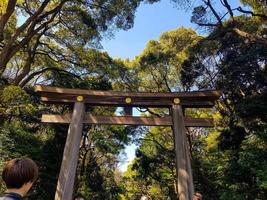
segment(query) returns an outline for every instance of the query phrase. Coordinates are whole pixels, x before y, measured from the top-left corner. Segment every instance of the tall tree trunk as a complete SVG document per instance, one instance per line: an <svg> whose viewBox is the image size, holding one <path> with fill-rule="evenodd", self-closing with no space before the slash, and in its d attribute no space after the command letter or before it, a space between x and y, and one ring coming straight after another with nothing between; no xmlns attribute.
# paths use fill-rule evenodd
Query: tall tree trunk
<svg viewBox="0 0 267 200"><path fill-rule="evenodd" d="M3 41L4 39L4 30L7 23L12 14L14 13L16 4L17 2L17 0L9 0L7 6L5 13L3 15L0 13L1 16L0 21L0 41ZM3 1L2 4L4 4ZM4 0L0 0L2 1Z"/></svg>

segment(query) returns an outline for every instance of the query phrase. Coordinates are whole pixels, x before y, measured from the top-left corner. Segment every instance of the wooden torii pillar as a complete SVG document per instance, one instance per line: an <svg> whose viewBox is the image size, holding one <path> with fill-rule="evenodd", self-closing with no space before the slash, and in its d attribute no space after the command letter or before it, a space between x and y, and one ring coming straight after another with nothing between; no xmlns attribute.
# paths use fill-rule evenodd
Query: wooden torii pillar
<svg viewBox="0 0 267 200"><path fill-rule="evenodd" d="M138 125L155 126L172 126L174 137L174 143L176 159L176 171L177 191L177 199L182 200L192 200L194 192L193 180L192 176L191 163L185 127L212 127L213 123L212 119L194 118L184 116L183 109L188 108L209 108L213 107L215 102L220 96L221 92L216 90L208 91L169 93L124 92L71 89L37 85L35 91L41 95L41 101L45 103L54 104L74 104L73 114L57 115L52 115L42 114L42 122L51 123L70 123L64 151L55 197L55 200L72 200L73 190L80 145L82 134L83 123L94 124ZM125 116L95 116L85 112L85 104L92 106L117 106L125 108ZM132 117L132 107L158 107L171 109L170 116L160 117Z"/></svg>

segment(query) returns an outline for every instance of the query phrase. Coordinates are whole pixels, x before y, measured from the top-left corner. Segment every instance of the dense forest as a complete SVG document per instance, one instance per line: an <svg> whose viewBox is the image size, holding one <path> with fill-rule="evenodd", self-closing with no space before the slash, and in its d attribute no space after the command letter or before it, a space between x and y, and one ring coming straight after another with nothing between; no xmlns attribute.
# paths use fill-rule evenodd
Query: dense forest
<svg viewBox="0 0 267 200"><path fill-rule="evenodd" d="M0 0L0 170L6 161L14 157L29 156L38 163L40 176L26 199L43 200L54 199L55 192L68 126L40 123L41 113L63 114L72 111L72 106L48 106L41 103L39 97L34 91L34 86L38 84L71 88L78 88L100 90L128 91L171 92L217 89L224 93L213 109L189 109L185 111L188 115L200 117L212 117L215 122L215 128L187 128L187 135L190 145L195 191L200 192L205 200L254 200L267 199L267 29L267 2L263 0L240 0L240 7L233 7L230 0L171 0L174 6L192 11L191 22L198 25L200 32L196 33L193 29L182 27L163 33L158 40L150 40L143 51L132 60L124 59L114 59L101 49L101 40L114 34L119 30L127 30L133 27L136 10L141 3L152 4L159 0L31 0ZM87 199L138 200L144 195L153 200L176 200L175 175L175 160L172 129L164 127L107 126L85 125L83 133L74 191L82 193ZM137 144L136 156L124 174L118 168L121 153L126 146L133 143ZM88 112L106 115L117 115L117 107L87 107ZM165 109L147 109L137 108L143 116L163 116L169 113ZM4 184L0 183L0 193L5 191Z"/></svg>

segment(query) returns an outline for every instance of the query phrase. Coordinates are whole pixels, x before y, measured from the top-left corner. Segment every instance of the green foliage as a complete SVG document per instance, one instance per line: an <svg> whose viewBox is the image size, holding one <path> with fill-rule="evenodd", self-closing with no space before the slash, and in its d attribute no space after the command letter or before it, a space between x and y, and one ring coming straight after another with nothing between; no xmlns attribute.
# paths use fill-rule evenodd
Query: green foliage
<svg viewBox="0 0 267 200"><path fill-rule="evenodd" d="M166 91L179 88L187 90L219 89L223 91L223 96L217 106L218 111L202 109L198 110L187 109L185 114L197 117L214 117L216 126L214 130L207 129L202 131L191 129L192 159L195 190L202 193L204 199L266 199L266 193L266 133L266 101L266 43L261 38L265 33L263 26L263 18L259 18L244 16L240 16L224 22L220 28L215 28L205 39L195 35L195 40L185 40L191 34L183 35L182 29L176 31L177 35L172 35L168 33L161 37L159 41L150 41L143 53L132 62L139 68L139 81L135 81L141 90L156 91ZM169 171L169 167L173 166L174 155L171 149L166 148L165 144L172 143L171 137L166 137L165 132L159 128L154 128L147 131L136 153L136 158L125 174L124 179L126 186L124 197L128 199L138 199L144 194L153 199L164 199L175 198L175 190L170 190L169 186L174 184L175 178L174 168ZM210 15L206 9L201 16L195 16L198 23L208 22L206 16ZM176 44L183 43L183 39L190 43L187 47L184 43L180 48ZM254 10L263 13L256 6L257 2L254 2ZM178 74L172 74L170 70L175 70ZM154 114L158 114L158 110L154 110ZM189 41L194 41L192 46ZM177 81L172 83L172 79ZM159 137L163 135L164 139ZM160 190L161 197L158 193ZM200 14L198 10L196 14Z"/></svg>
<svg viewBox="0 0 267 200"><path fill-rule="evenodd" d="M136 8L142 3L140 2L151 3L157 2L157 0L151 0L147 1L141 0L124 0L120 1L114 0L102 1L96 0L70 1L66 0L62 1L58 0L38 1L27 0L27 1L18 1L6 11L7 1L1 1L1 12L0 17L7 13L6 24L5 19L1 25L0 43L1 41L0 62L0 73L1 79L6 78L10 84L19 85L22 87L30 83L41 75L46 76L50 71L61 73L67 72L80 75L80 66L94 66L97 71L100 67L98 62L100 59L102 68L104 59L99 57L103 55L108 56L104 53L94 50L102 48L100 42L103 37L111 36L116 29L120 29L127 30L133 27ZM17 16L22 20L16 21ZM89 54L98 54L98 56L94 55ZM95 73L91 70L90 73Z"/></svg>
<svg viewBox="0 0 267 200"><path fill-rule="evenodd" d="M167 91L167 92L174 91L179 91L183 90L180 80L181 65L188 56L188 48L194 45L199 40L202 38L195 33L192 29L182 27L175 30L164 33L161 35L158 41L153 40L149 41L146 47L140 55L138 55L133 61L116 59L114 64L116 64L111 72L114 78L114 88L124 91L148 91L152 92Z"/></svg>
<svg viewBox="0 0 267 200"><path fill-rule="evenodd" d="M103 126L101 127L88 127L85 129L89 132L85 133L82 149L81 147L80 159L77 171L78 175L75 187L75 190L82 193L86 196L97 199L119 199L119 194L123 192L121 192L121 187L118 180L116 180L116 176L120 176L116 172L118 161L118 157L117 157L126 144L131 141L131 136L135 131L135 127L109 126Z"/></svg>
<svg viewBox="0 0 267 200"><path fill-rule="evenodd" d="M0 164L2 168L5 161L15 157L27 155L36 161L40 169L40 173L39 178L28 198L29 199L53 199L62 156L67 130L67 126L57 125L49 126L40 124L39 118L41 114L46 112L62 114L68 112L72 109L71 106L45 106L40 103L38 98L34 92L30 89L24 90L17 86L3 86L1 93L1 118L2 116L0 133L1 149L0 147L1 157ZM93 197L96 199L118 199L121 188L114 179L115 176L114 171L118 163L118 156L120 152L131 140L136 128L135 127L109 126L98 127L86 126L84 129L84 136L81 151L80 159L77 171L78 175L76 181L75 188L75 192L80 192L87 196ZM67 75L49 74L53 81L52 85L75 88L100 89L104 90L111 89L111 85L107 78L100 78L96 76L88 76L81 80L75 77ZM93 108L85 108L94 113L106 115L113 115L117 108L99 108L97 107ZM1 193L6 188L1 188Z"/></svg>
<svg viewBox="0 0 267 200"><path fill-rule="evenodd" d="M170 91L174 90L178 91L181 90L181 86L179 80L181 68L181 64L188 57L187 50L188 48L196 43L201 37L196 34L192 29L183 28L179 28L175 30L161 34L159 41L155 41L153 40L149 41L143 53L136 58L139 63L140 67L140 74L139 76L141 80L139 88L145 91Z"/></svg>
<svg viewBox="0 0 267 200"><path fill-rule="evenodd" d="M107 53L98 51L101 38L111 33L113 28L128 29L132 27L136 9L142 1L66 1L60 9L60 21L59 15L40 31L19 48L14 48L32 32L26 29L20 33L18 38L11 38L13 33L18 30L17 14L23 15L27 19L38 9L43 1L28 1L27 5L19 1L1 36L1 62L7 59L7 65L1 63L0 94L0 169L5 161L15 157L27 155L33 158L40 166L40 176L32 191L27 199L53 199L68 127L59 125L41 125L39 118L43 112L61 114L72 111L72 106L47 106L40 103L37 96L27 84L44 83L55 86L74 88L131 91L175 91L217 88L223 91L223 96L217 106L218 111L203 109L187 109L185 114L196 117L214 117L216 129L189 129L189 137L192 151L194 180L196 191L200 191L206 199L265 199L267 195L266 151L267 131L266 59L267 55L265 21L266 7L263 1L246 0L240 1L246 5L250 5L254 13L219 21L207 3L213 1L202 1L203 5L196 7L193 13L192 22L210 27L208 31L212 30L207 37L200 36L191 29L181 28L161 34L159 41L151 40L143 52L133 60L111 59ZM152 199L176 200L175 169L172 132L169 128L160 127L145 129L129 126L88 126L84 127L74 191L94 199L140 199L143 194ZM123 176L117 171L119 153L128 144L142 131L144 136L138 140L139 144L135 159ZM107 115L114 115L116 108L87 107L86 110L96 114ZM150 109L142 115L156 115L163 116L169 114L169 110L157 109ZM49 1L43 12L52 11L62 1ZM52 18L50 16L38 21L38 27ZM7 1L1 1L1 14L7 4ZM16 50L10 59L4 53ZM172 1L178 4L192 2L190 1ZM6 190L1 182L0 192ZM146 3L153 3L159 0L147 0ZM238 8L238 12L245 12ZM7 48L10 41L11 47Z"/></svg>
<svg viewBox="0 0 267 200"><path fill-rule="evenodd" d="M30 199L49 199L53 198L53 194L45 192L42 188L47 188L47 191L54 191L55 186L57 169L61 164L55 161L61 157L57 152L56 146L52 143L54 139L54 132L46 128L41 128L33 127L29 123L25 123L25 121L17 120L8 123L4 123L1 127L0 135L2 144L1 149L1 165L3 165L3 162L11 159L17 157L24 156L28 156L35 160L38 164L40 173L37 181L29 196ZM52 184L52 190L50 189ZM3 192L3 190L0 191Z"/></svg>
<svg viewBox="0 0 267 200"><path fill-rule="evenodd" d="M266 152L266 93L265 89L266 85L266 50L266 44L259 39L256 39L256 35L263 35L262 21L249 17L241 16L225 22L224 27L213 31L207 39L200 40L199 43L190 49L190 55L187 60L183 63L182 77L182 81L186 88L191 88L206 89L215 88L223 91L223 96L218 106L218 108L222 117L218 125L220 126L219 132L213 138L210 133L206 140L201 139L197 145L199 146L197 153L202 152L200 156L195 155L195 168L194 176L197 183L197 189L203 193L205 199L265 199L266 195L266 190L264 187L266 180L266 163L262 160ZM244 36L240 32L230 31L233 27L237 28L245 33L250 34L249 38ZM208 161L205 157L209 157Z"/></svg>
<svg viewBox="0 0 267 200"><path fill-rule="evenodd" d="M266 1L262 0L240 0L240 3L241 1L244 5L249 6L257 13L262 13L266 14L267 13L266 9L267 5Z"/></svg>
<svg viewBox="0 0 267 200"><path fill-rule="evenodd" d="M29 95L23 90L20 87L16 86L6 86L8 87L4 87L4 89L0 91L0 103L0 119L2 118L1 122L4 122L3 118L7 119L11 117L18 116L25 117L30 114L34 114L36 110L32 104L31 105L31 100Z"/></svg>
<svg viewBox="0 0 267 200"><path fill-rule="evenodd" d="M156 127L148 130L145 135L141 142L139 150L137 150L136 154L136 158L130 166L129 166L127 171L124 175L123 183L124 183L125 190L124 194L127 199L140 199L143 194L153 199L176 199L176 196L174 187L175 167L174 158L172 133L170 129L161 127Z"/></svg>

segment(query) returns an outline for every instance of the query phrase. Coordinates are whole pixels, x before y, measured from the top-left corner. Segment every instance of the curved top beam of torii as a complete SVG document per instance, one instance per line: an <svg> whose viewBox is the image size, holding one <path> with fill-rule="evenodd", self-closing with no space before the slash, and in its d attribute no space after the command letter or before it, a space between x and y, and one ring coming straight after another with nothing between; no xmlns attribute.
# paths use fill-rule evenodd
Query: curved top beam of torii
<svg viewBox="0 0 267 200"><path fill-rule="evenodd" d="M96 105L106 105L123 106L164 107L171 107L175 100L179 99L179 104L185 108L209 108L214 106L216 100L221 96L221 92L217 90L186 92L166 93L168 92L126 92L106 91L96 90L74 89L54 87L38 85L35 87L35 91L41 95L41 100L45 103L53 103L57 104L68 103L73 103L77 102L77 97L82 97L81 101L87 104Z"/></svg>

